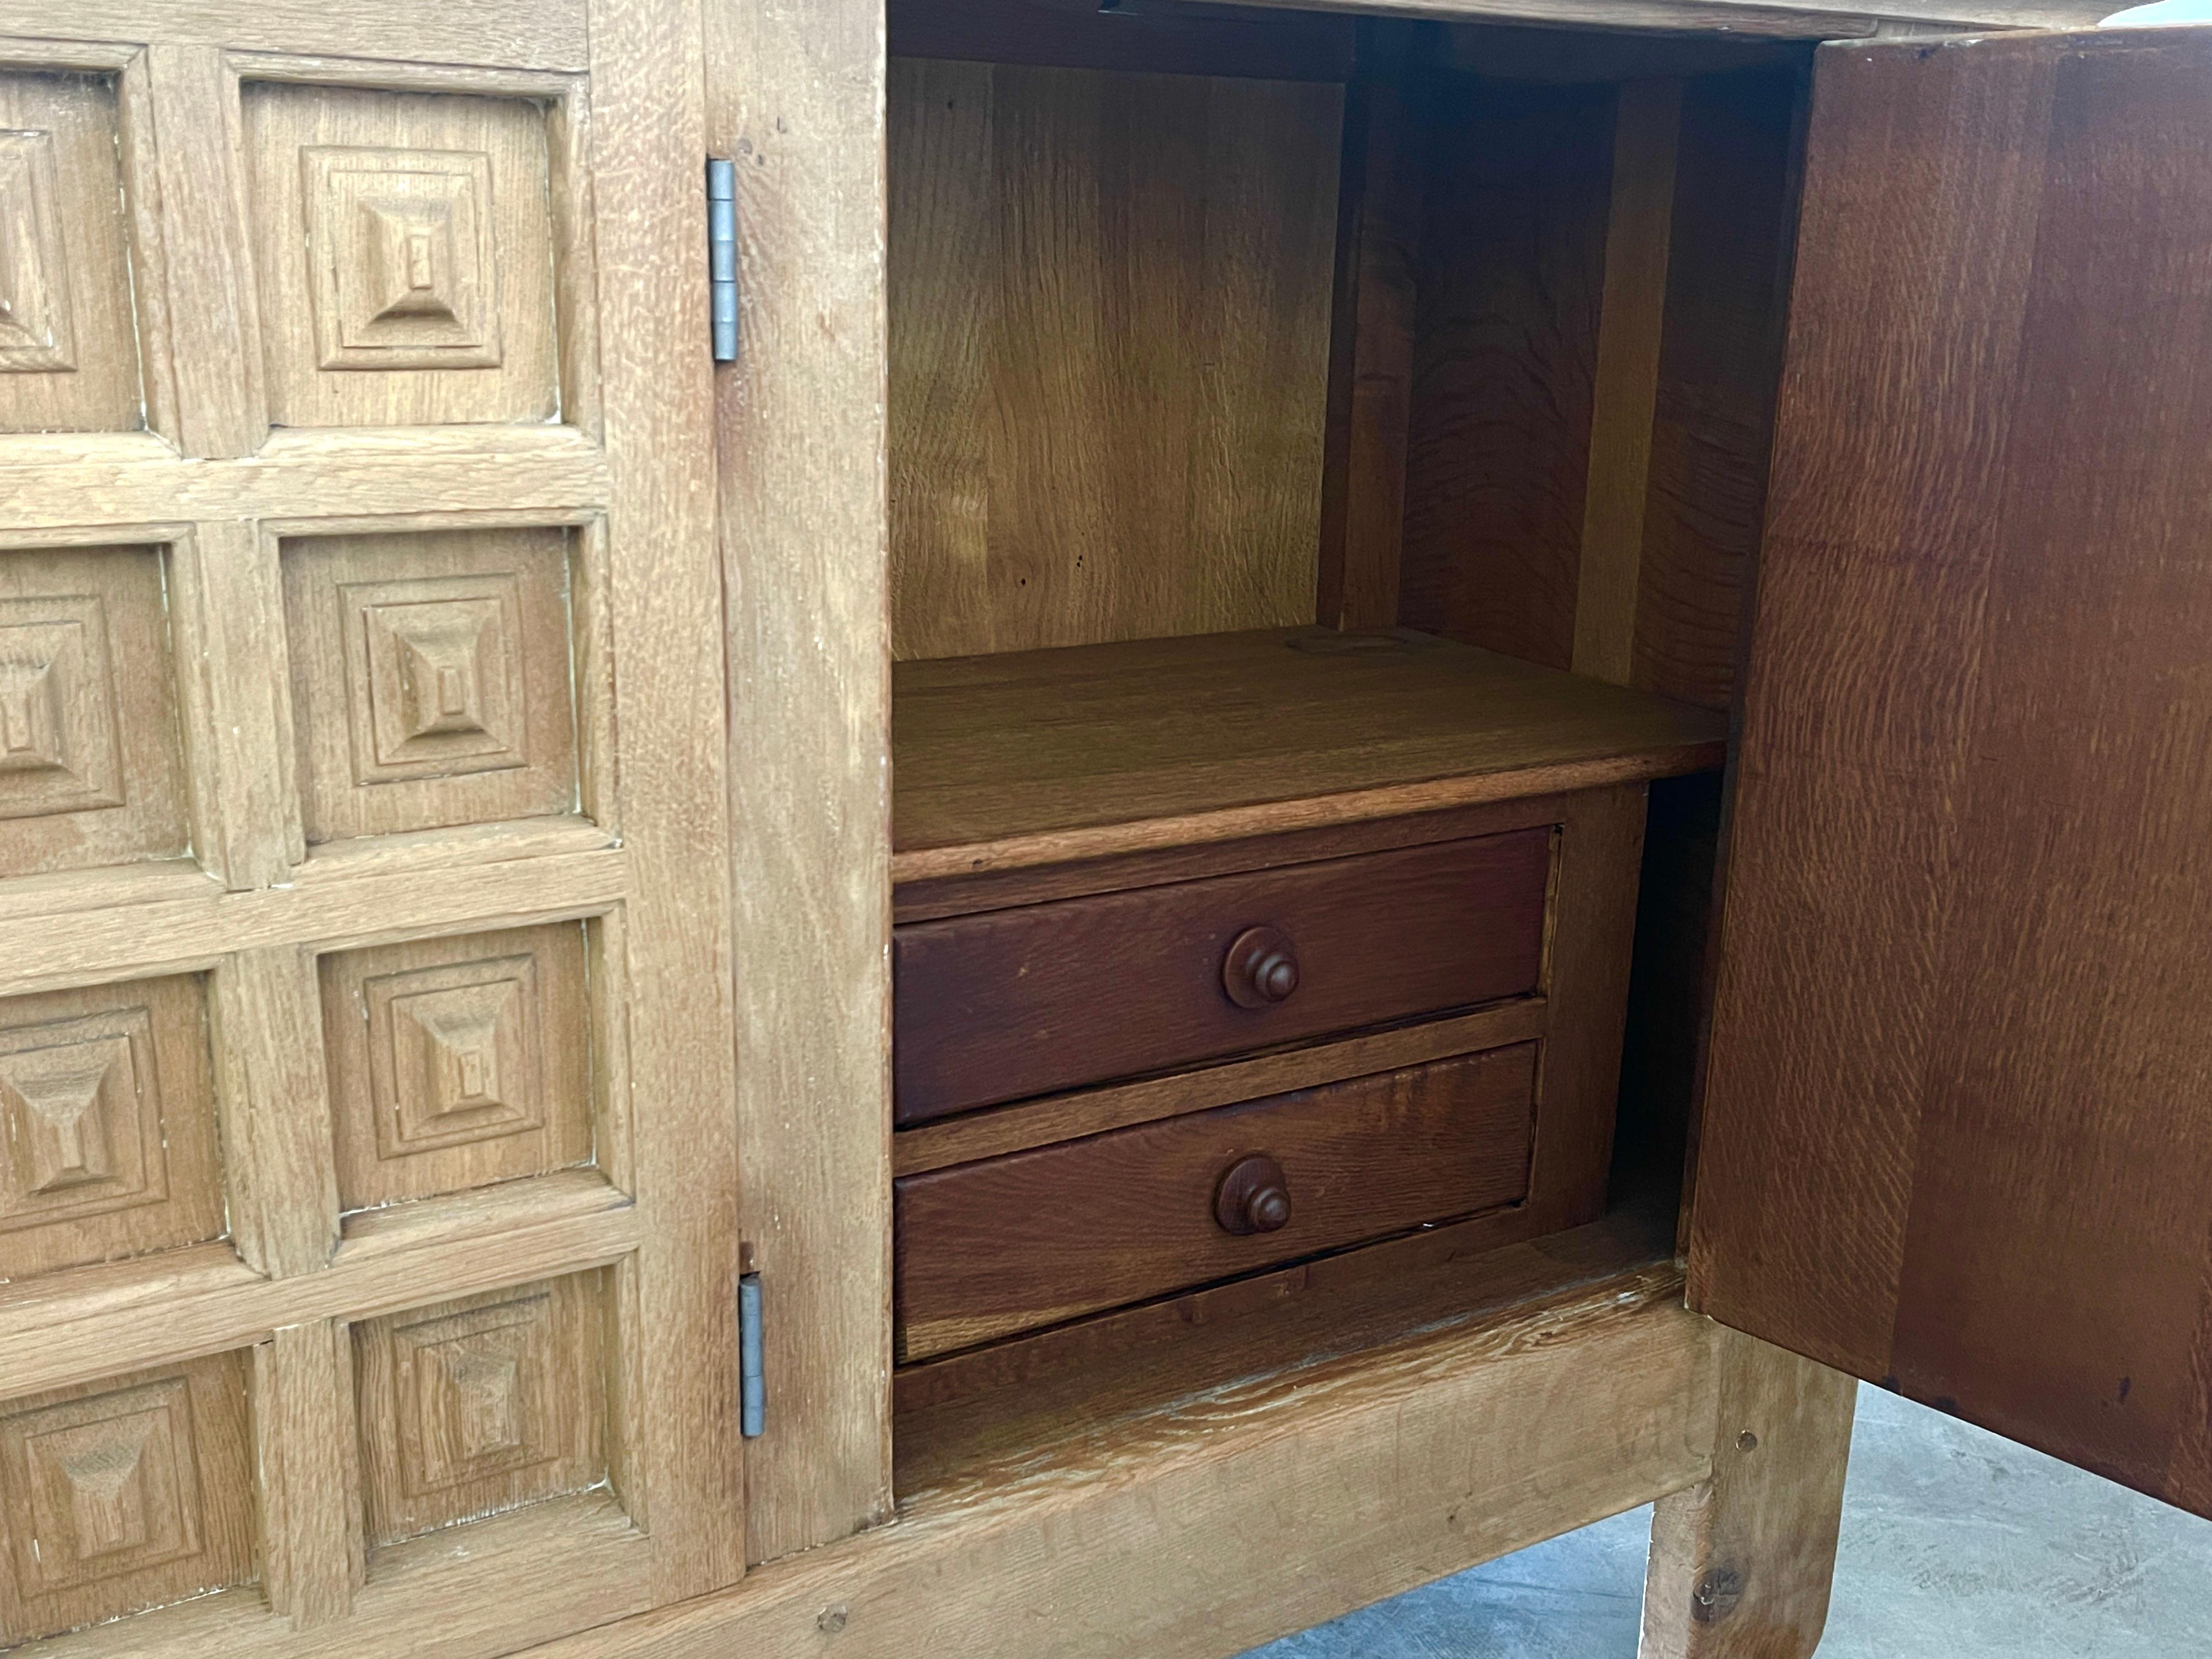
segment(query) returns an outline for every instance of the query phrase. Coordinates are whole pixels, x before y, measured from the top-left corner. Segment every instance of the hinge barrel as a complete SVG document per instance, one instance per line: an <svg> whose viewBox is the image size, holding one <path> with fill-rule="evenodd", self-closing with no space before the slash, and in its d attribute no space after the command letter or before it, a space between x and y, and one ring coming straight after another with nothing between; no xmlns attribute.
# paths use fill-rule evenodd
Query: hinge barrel
<svg viewBox="0 0 2212 1659"><path fill-rule="evenodd" d="M764 1431L766 1400L763 1361L764 1352L762 1287L758 1274L747 1274L739 1279L739 1318L741 1407L741 1434L745 1438L759 1437Z"/></svg>
<svg viewBox="0 0 2212 1659"><path fill-rule="evenodd" d="M738 267L734 161L711 158L707 162L712 357L717 362L735 362L738 353Z"/></svg>

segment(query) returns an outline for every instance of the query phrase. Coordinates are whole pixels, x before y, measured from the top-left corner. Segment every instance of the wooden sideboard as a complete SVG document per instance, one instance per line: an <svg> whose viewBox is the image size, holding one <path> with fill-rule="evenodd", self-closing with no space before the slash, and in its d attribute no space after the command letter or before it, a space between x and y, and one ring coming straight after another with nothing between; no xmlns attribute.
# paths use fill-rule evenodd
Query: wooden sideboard
<svg viewBox="0 0 2212 1659"><path fill-rule="evenodd" d="M1176 0L378 0L338 10L200 0L0 1L0 1647L76 1656L1225 1656L1569 1528L1656 1499L1645 1659L1802 1659L1822 1629L1857 1376L2212 1514L2212 1141L2202 1108L2211 525L2200 482L2212 391L2212 40L2197 30L2093 32L2100 8L1589 0L1185 5ZM738 355L714 362L708 157L732 164Z"/></svg>

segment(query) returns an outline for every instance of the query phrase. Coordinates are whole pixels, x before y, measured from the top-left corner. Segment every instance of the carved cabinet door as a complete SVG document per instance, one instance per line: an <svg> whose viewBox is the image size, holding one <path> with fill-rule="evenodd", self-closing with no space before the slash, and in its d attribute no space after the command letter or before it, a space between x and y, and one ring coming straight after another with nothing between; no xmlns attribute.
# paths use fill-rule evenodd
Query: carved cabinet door
<svg viewBox="0 0 2212 1659"><path fill-rule="evenodd" d="M1744 702L1691 1259L1692 1303L1721 1320L2181 1504L2212 1516L2212 33L2172 29L1823 47L1817 70L1771 501Z"/></svg>
<svg viewBox="0 0 2212 1659"><path fill-rule="evenodd" d="M720 582L714 555L699 21L693 0L0 0L0 1645L52 1636L55 1653L499 1653L736 1579L745 1559L735 1324L735 1169Z"/></svg>

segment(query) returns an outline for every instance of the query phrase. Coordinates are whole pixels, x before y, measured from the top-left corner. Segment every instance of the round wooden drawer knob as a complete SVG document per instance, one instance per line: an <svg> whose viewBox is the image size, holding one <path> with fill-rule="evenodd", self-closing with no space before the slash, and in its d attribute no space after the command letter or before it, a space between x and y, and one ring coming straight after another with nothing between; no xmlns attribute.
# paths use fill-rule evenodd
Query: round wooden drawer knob
<svg viewBox="0 0 2212 1659"><path fill-rule="evenodd" d="M1287 1224L1291 1216L1291 1202L1285 1176L1279 1164L1270 1156L1256 1155L1242 1159L1225 1174L1216 1193L1215 1218L1225 1231L1239 1236L1275 1231Z"/></svg>
<svg viewBox="0 0 2212 1659"><path fill-rule="evenodd" d="M1256 927L1242 933L1231 945L1223 965L1223 981L1227 995L1242 1007L1260 1008L1284 1002L1297 989L1300 969L1289 937L1279 930L1269 927Z"/></svg>

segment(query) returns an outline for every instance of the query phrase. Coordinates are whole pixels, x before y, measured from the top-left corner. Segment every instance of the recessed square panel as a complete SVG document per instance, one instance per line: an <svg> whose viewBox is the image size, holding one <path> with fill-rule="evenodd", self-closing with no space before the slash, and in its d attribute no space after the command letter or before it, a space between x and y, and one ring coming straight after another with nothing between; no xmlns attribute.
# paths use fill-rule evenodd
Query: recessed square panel
<svg viewBox="0 0 2212 1659"><path fill-rule="evenodd" d="M203 1242L222 1236L224 1216L203 984L197 977L172 977L0 1000L0 1279Z"/></svg>
<svg viewBox="0 0 2212 1659"><path fill-rule="evenodd" d="M287 543L284 556L286 600L307 839L313 843L376 834L570 812L578 807L577 735L568 605L568 532L557 528L313 538Z"/></svg>
<svg viewBox="0 0 2212 1659"><path fill-rule="evenodd" d="M597 1272L476 1296L354 1326L355 1358L369 1540L380 1545L593 1486L605 1476L605 1275Z"/></svg>
<svg viewBox="0 0 2212 1659"><path fill-rule="evenodd" d="M0 1643L29 1639L252 1578L253 1498L245 1356L233 1352L0 1406Z"/></svg>
<svg viewBox="0 0 2212 1659"><path fill-rule="evenodd" d="M187 848L184 779L161 550L151 547L0 550L0 877L183 854Z"/></svg>
<svg viewBox="0 0 2212 1659"><path fill-rule="evenodd" d="M329 252L314 264L311 295L315 312L319 367L325 369L473 368L501 364L496 241L493 226L489 156L480 151L444 151L316 146L302 151L310 243Z"/></svg>
<svg viewBox="0 0 2212 1659"><path fill-rule="evenodd" d="M585 923L574 922L331 954L320 968L342 1204L350 1211L590 1164L593 1146Z"/></svg>
<svg viewBox="0 0 2212 1659"><path fill-rule="evenodd" d="M121 170L118 98L112 76L0 70L0 432L130 430L143 427L143 404L126 232L126 184Z"/></svg>
<svg viewBox="0 0 2212 1659"><path fill-rule="evenodd" d="M569 256L556 244L546 106L537 100L251 82L244 89L270 421L280 427L382 426L474 422L543 422L560 418L554 264Z"/></svg>

